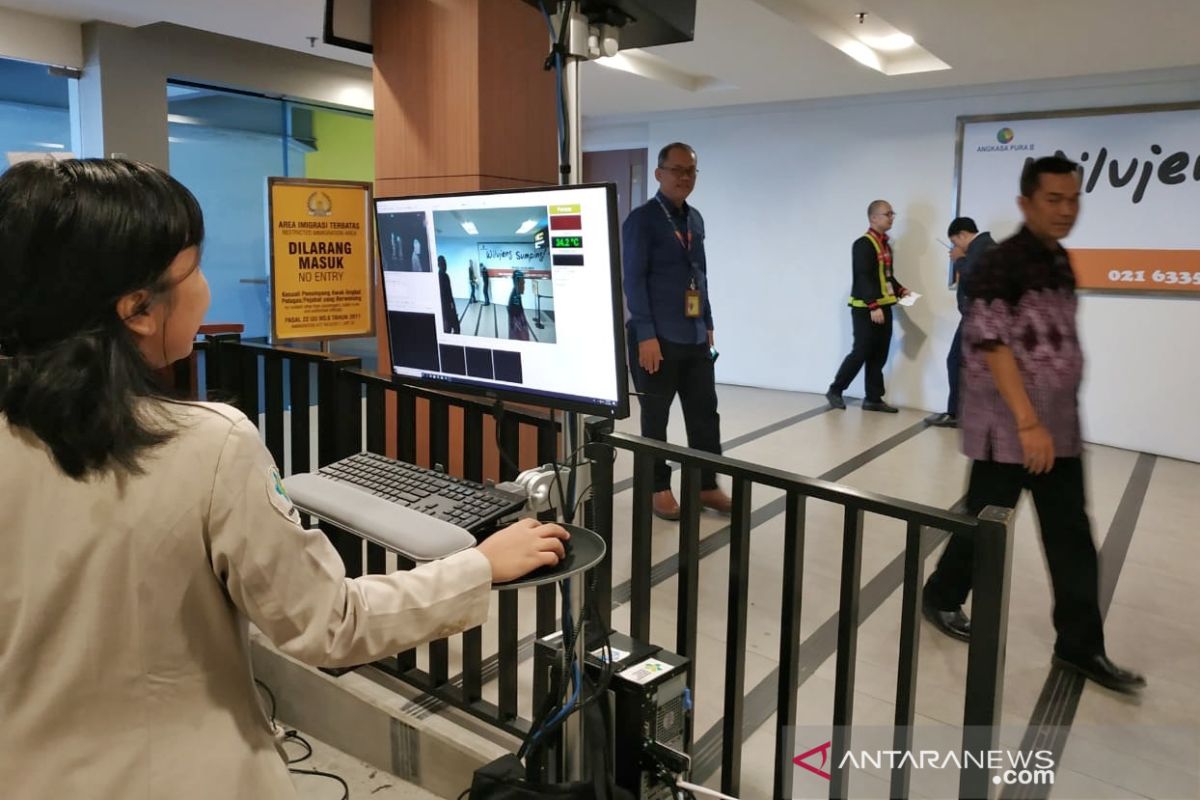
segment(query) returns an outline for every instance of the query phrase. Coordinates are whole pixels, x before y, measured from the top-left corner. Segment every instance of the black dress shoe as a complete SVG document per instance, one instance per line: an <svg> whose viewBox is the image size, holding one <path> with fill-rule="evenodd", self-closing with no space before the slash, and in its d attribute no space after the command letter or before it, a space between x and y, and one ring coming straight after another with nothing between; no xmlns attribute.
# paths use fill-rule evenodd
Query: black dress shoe
<svg viewBox="0 0 1200 800"><path fill-rule="evenodd" d="M949 611L943 611L927 603L922 603L922 615L940 631L946 635L964 642L969 642L971 626L970 620L960 608Z"/></svg>
<svg viewBox="0 0 1200 800"><path fill-rule="evenodd" d="M956 416L948 413L941 413L943 414L931 415L924 420L928 425L937 427L958 428L958 420Z"/></svg>
<svg viewBox="0 0 1200 800"><path fill-rule="evenodd" d="M1146 679L1138 673L1117 666L1104 655L1097 654L1079 658L1067 658L1056 654L1053 658L1053 663L1066 669L1072 670L1105 687L1123 693L1135 693L1146 686Z"/></svg>
<svg viewBox="0 0 1200 800"><path fill-rule="evenodd" d="M830 390L825 395L827 401L832 408L842 410L846 409L846 404L841 394Z"/></svg>
<svg viewBox="0 0 1200 800"><path fill-rule="evenodd" d="M868 401L864 400L862 404L863 410L887 413L898 413L898 409L882 401Z"/></svg>

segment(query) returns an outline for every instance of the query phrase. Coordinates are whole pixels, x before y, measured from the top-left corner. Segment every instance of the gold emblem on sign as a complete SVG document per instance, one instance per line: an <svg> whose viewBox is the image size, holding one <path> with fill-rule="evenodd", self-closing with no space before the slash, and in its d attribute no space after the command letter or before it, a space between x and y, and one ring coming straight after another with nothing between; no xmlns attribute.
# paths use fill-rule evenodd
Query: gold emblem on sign
<svg viewBox="0 0 1200 800"><path fill-rule="evenodd" d="M323 192L318 191L310 194L307 200L307 208L310 216L329 216L332 212L332 202L329 195Z"/></svg>

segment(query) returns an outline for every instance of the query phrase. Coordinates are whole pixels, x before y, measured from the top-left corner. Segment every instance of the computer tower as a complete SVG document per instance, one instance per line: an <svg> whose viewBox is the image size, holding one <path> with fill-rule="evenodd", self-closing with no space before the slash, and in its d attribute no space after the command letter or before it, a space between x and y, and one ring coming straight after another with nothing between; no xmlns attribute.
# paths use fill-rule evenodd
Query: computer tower
<svg viewBox="0 0 1200 800"><path fill-rule="evenodd" d="M687 683L689 659L660 649L653 655L626 666L611 677L610 689L613 699L614 766L617 785L630 791L636 800L672 800L671 790L657 775L659 763L673 773L686 771L687 732L692 703Z"/></svg>
<svg viewBox="0 0 1200 800"><path fill-rule="evenodd" d="M635 641L622 634L612 633L609 638L613 668L608 691L608 718L612 720L607 747L612 756L616 783L638 800L671 800L670 790L655 776L654 759L666 761L674 773L684 772L691 710L691 698L687 685L688 659L655 646ZM536 641L537 660L548 670L547 685L553 685L562 657L561 633L555 633ZM585 668L592 681L599 681L604 667L604 650L596 638L589 637ZM546 749L548 758L533 766L533 773L548 778L557 774L555 762L561 755L556 740Z"/></svg>

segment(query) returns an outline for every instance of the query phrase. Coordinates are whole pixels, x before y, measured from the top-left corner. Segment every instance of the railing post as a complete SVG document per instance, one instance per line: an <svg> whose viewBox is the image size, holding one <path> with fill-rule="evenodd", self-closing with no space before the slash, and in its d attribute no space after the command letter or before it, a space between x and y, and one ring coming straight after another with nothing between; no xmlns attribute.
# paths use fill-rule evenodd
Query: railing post
<svg viewBox="0 0 1200 800"><path fill-rule="evenodd" d="M236 373L234 362L236 347L229 347L240 343L240 336L236 334L218 334L205 336L207 341L205 363L207 400L221 402L228 402L233 391L234 381L233 377Z"/></svg>
<svg viewBox="0 0 1200 800"><path fill-rule="evenodd" d="M259 406L259 353L256 348L240 345L237 349L237 390L235 400L236 405L257 428L258 424Z"/></svg>
<svg viewBox="0 0 1200 800"><path fill-rule="evenodd" d="M502 720L512 719L518 716L518 680L517 669L519 658L519 591L500 591L498 595L498 654L499 658L498 687L498 704ZM518 418L509 416L497 421L499 425L499 448L501 452L499 473L502 480L513 480L518 474L515 460L519 458L520 436Z"/></svg>
<svg viewBox="0 0 1200 800"><path fill-rule="evenodd" d="M848 797L848 773L839 765L850 748L860 601L863 527L863 510L852 506L845 506L844 517L836 662L830 778L830 799L837 800Z"/></svg>
<svg viewBox="0 0 1200 800"><path fill-rule="evenodd" d="M397 420L396 435L397 459L412 464L416 464L416 396L411 389L400 387L396 393Z"/></svg>
<svg viewBox="0 0 1200 800"><path fill-rule="evenodd" d="M288 375L290 394L290 407L291 457L290 470L292 474L308 472L312 462L310 416L311 407L310 366L308 362L297 359L290 359L288 363Z"/></svg>
<svg viewBox="0 0 1200 800"><path fill-rule="evenodd" d="M911 521L907 527L901 616L894 726L893 751L910 752L913 742L920 632L920 605L923 586L923 559L920 524ZM893 799L909 797L911 769L909 760L903 760L892 770L890 795Z"/></svg>
<svg viewBox="0 0 1200 800"><path fill-rule="evenodd" d="M265 435L266 445L280 470L284 469L284 428L283 419L284 407L283 376L283 358L275 352L268 351L264 356L264 379L263 383L265 399Z"/></svg>
<svg viewBox="0 0 1200 800"><path fill-rule="evenodd" d="M329 358L318 363L318 465L323 466L361 451L362 409L360 383L344 374L345 369L358 366L358 359Z"/></svg>
<svg viewBox="0 0 1200 800"><path fill-rule="evenodd" d="M652 528L653 456L647 453L634 451L631 545L630 635L635 641L650 642L650 615L652 555Z"/></svg>
<svg viewBox="0 0 1200 800"><path fill-rule="evenodd" d="M591 498L585 505L591 509L591 519L586 521L605 543L606 550L603 560L594 570L596 587L595 604L603 626L606 631L611 628L613 538L613 465L614 449L604 441L604 437L614 429L612 420L605 418L592 418L585 423L586 454L590 462L592 484Z"/></svg>
<svg viewBox="0 0 1200 800"><path fill-rule="evenodd" d="M790 797L792 793L793 752L788 752L789 741L785 731L796 724L796 694L799 683L800 641L805 537L806 498L794 490L786 494L785 507L783 581L781 603L779 676L776 712L776 730L777 756L775 762L774 797L779 800Z"/></svg>
<svg viewBox="0 0 1200 800"><path fill-rule="evenodd" d="M361 450L361 426L362 414L360 384L343 373L345 367L358 365L357 359L337 359L331 358L318 363L318 466L324 466ZM357 577L363 574L362 540L358 537L323 523L322 528L329 534L332 543L343 560L347 576Z"/></svg>
<svg viewBox="0 0 1200 800"><path fill-rule="evenodd" d="M557 626L557 607L558 587L554 584L547 584L536 588L535 615L535 633L539 639L554 632ZM558 428L553 418L540 422L537 426L537 461L539 465L550 463L556 460L558 449ZM544 698L550 691L549 683L550 661L542 648L534 647L533 698ZM557 516L552 509L538 514L539 520L554 522ZM557 482L550 488L557 502L559 486ZM561 509L564 519L568 516L569 509ZM576 579L583 582L586 576L580 575ZM536 713L537 703L535 699L534 708Z"/></svg>
<svg viewBox="0 0 1200 800"><path fill-rule="evenodd" d="M678 614L676 624L676 652L689 659L687 678L687 686L694 694L696 669L698 625L699 563L700 521L701 505L699 497L702 477L700 467L693 465L681 465L681 487L678 561L679 565L677 602ZM694 736L692 715L688 715L685 724L685 747L690 751Z"/></svg>
<svg viewBox="0 0 1200 800"><path fill-rule="evenodd" d="M727 615L724 709L724 725L722 735L722 759L721 792L737 796L739 790L744 728L745 670L748 606L751 510L751 481L737 476L733 481Z"/></svg>
<svg viewBox="0 0 1200 800"><path fill-rule="evenodd" d="M449 403L443 398L432 398L429 404L429 419L428 428L429 434L430 464L439 466L448 473L450 460ZM428 642L428 673L434 686L442 686L449 681L449 642L445 637Z"/></svg>
<svg viewBox="0 0 1200 800"><path fill-rule="evenodd" d="M476 627L464 632L462 636L462 695L464 703L469 705L481 699L482 695L482 662L483 658L482 627ZM464 407L463 440L463 477L470 481L483 482L483 424L482 413L477 405L472 404Z"/></svg>
<svg viewBox="0 0 1200 800"><path fill-rule="evenodd" d="M985 753L997 747L1005 663L1013 530L1013 510L989 505L979 516L979 528L975 540L972 592L972 621L967 668L963 731L963 753ZM992 785L988 768L978 765L978 758L969 766L964 754L959 793L960 798L986 800Z"/></svg>

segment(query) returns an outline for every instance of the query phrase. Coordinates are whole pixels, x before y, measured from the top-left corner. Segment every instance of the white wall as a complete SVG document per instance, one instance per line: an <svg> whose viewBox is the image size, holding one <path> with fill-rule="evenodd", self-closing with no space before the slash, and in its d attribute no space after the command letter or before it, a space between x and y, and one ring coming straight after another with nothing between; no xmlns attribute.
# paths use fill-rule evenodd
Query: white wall
<svg viewBox="0 0 1200 800"><path fill-rule="evenodd" d="M912 309L899 310L887 376L888 400L903 406L944 411L947 387L944 359L958 319L953 292L946 287L947 258L938 243L953 215L956 116L1200 100L1200 68L1192 69L941 91L657 115L644 118L588 119L583 140L587 149L627 146L639 123L647 123L645 145L653 155L663 143L682 139L697 148L701 173L692 201L705 215L720 382L823 393L852 341L846 302L850 284L849 247L866 228L866 205L875 198L889 199L899 214L893 232L898 278L926 296ZM1200 461L1200 358L1200 301L1193 299L1090 297L1081 299L1080 330L1089 363L1084 395L1085 437L1090 441ZM847 393L862 395L861 375ZM1018 175L1003 190L1016 196Z"/></svg>
<svg viewBox="0 0 1200 800"><path fill-rule="evenodd" d="M0 57L77 68L83 67L83 54L80 23L32 14L0 7Z"/></svg>

